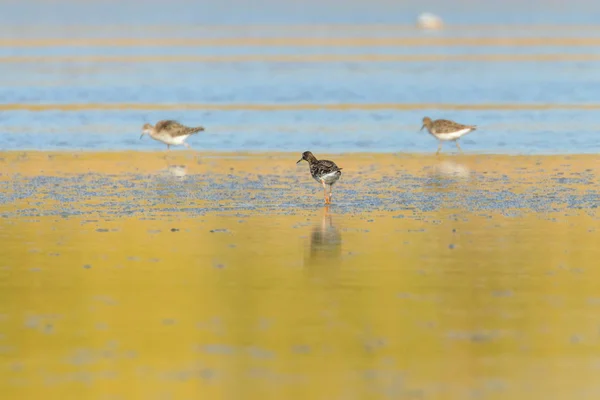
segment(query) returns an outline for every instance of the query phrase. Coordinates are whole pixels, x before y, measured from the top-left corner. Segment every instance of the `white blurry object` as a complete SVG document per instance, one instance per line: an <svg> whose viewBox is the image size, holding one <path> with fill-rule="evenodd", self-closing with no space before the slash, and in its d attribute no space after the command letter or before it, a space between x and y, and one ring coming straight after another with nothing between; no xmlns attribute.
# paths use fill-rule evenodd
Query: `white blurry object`
<svg viewBox="0 0 600 400"><path fill-rule="evenodd" d="M434 174L441 177L452 178L457 178L466 179L470 177L471 173L470 169L466 165L454 162L449 161L445 161L434 166Z"/></svg>
<svg viewBox="0 0 600 400"><path fill-rule="evenodd" d="M168 167L168 173L172 176L176 178L182 179L183 178L187 175L187 169L185 165L172 165Z"/></svg>
<svg viewBox="0 0 600 400"><path fill-rule="evenodd" d="M443 28L443 23L442 19L438 16L430 13L423 13L418 16L417 22L417 26L422 29L433 30L437 30Z"/></svg>

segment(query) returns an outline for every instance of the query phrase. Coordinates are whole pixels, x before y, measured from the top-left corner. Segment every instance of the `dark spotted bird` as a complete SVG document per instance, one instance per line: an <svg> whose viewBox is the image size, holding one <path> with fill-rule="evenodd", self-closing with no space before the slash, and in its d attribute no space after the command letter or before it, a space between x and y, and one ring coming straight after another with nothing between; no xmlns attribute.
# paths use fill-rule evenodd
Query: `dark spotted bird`
<svg viewBox="0 0 600 400"><path fill-rule="evenodd" d="M340 179L341 175L341 169L333 161L325 160L319 160L309 151L307 151L302 154L302 158L297 163L297 164L304 160L308 162L310 172L313 178L322 185L324 189L325 203L327 204L331 204L332 194L332 185Z"/></svg>
<svg viewBox="0 0 600 400"><path fill-rule="evenodd" d="M461 137L470 132L476 130L477 126L473 125L465 125L454 122L454 121L442 119L434 120L428 117L424 117L421 129L426 128L432 136L433 135L439 142L436 154L439 154L442 148L443 141L454 141L459 151L462 151L458 142Z"/></svg>
<svg viewBox="0 0 600 400"><path fill-rule="evenodd" d="M154 139L167 145L167 149L169 150L171 145L183 145L190 149L190 146L185 141L189 136L198 132L204 131L204 127L187 127L173 120L164 120L157 122L155 126L147 123L143 126L141 138L146 134Z"/></svg>

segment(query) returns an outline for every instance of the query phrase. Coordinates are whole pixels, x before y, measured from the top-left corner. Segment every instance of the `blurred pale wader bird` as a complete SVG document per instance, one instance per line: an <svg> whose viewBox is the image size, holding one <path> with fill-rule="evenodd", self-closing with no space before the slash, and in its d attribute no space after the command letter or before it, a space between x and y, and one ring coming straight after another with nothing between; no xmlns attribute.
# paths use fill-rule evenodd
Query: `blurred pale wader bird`
<svg viewBox="0 0 600 400"><path fill-rule="evenodd" d="M477 126L475 125L465 125L457 123L453 121L441 119L433 120L428 117L424 117L421 129L427 128L428 132L435 137L439 141L438 148L436 155L440 153L443 141L454 141L458 150L462 152L462 150L458 142L461 137L470 132L476 130Z"/></svg>
<svg viewBox="0 0 600 400"><path fill-rule="evenodd" d="M430 13L423 13L418 16L417 21L417 26L422 29L427 30L439 30L443 28L443 22L440 16Z"/></svg>
<svg viewBox="0 0 600 400"><path fill-rule="evenodd" d="M310 151L306 151L302 154L302 158L297 163L297 164L304 160L308 162L309 166L309 170L313 178L322 185L324 189L325 203L327 204L331 204L332 192L332 185L339 180L341 174L341 169L334 162L327 160L318 160Z"/></svg>
<svg viewBox="0 0 600 400"><path fill-rule="evenodd" d="M163 120L158 122L153 126L147 122L143 127L142 134L140 140L145 134L150 136L150 137L167 145L167 149L170 150L170 145L183 145L190 149L190 145L185 142L185 141L190 135L195 134L201 131L205 131L203 127L187 127L173 120Z"/></svg>

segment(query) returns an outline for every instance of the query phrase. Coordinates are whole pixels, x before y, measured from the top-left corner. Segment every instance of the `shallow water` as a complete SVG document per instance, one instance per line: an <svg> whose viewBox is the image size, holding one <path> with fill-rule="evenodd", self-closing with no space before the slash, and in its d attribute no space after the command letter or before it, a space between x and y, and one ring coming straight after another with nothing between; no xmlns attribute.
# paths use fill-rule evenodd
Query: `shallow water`
<svg viewBox="0 0 600 400"><path fill-rule="evenodd" d="M591 156L446 156L338 155L335 159L345 172L334 190L334 205L325 209L318 185L309 177L307 165L295 165L297 154L123 153L30 153L1 154L0 197L0 381L4 398L174 399L201 398L380 399L594 399L600 395L598 349L600 338L597 260L600 256L599 171Z"/></svg>
<svg viewBox="0 0 600 400"><path fill-rule="evenodd" d="M54 2L32 1L7 5L0 19L7 19L0 27L0 148L7 150L154 150L162 147L151 139L137 140L143 123L175 118L189 125L205 125L206 132L189 140L195 148L211 151L300 151L312 149L334 153L355 151L420 153L435 151L435 140L419 130L424 115L478 125L479 129L463 139L465 151L480 153L523 154L555 154L598 153L600 146L597 130L600 30L589 20L599 5L584 1L571 3L568 11L549 2L507 2L497 3L465 1L451 7L443 2L354 1L349 8L330 1L312 8L262 0L253 11L241 6L181 2L143 6L135 2L124 2L115 13L114 4L63 1L67 6L58 9ZM415 17L426 8L443 15L448 27L440 32L423 32L414 27ZM27 7L31 20L23 21L23 7Z"/></svg>

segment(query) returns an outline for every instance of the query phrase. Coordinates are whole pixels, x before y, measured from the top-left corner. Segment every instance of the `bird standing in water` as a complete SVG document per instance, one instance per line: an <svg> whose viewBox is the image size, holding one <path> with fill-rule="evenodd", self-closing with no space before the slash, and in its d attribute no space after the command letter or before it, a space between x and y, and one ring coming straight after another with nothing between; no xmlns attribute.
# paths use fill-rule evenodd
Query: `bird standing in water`
<svg viewBox="0 0 600 400"><path fill-rule="evenodd" d="M167 149L170 150L171 145L183 145L190 149L190 145L184 141L191 135L204 130L204 127L187 127L173 120L164 120L157 122L155 127L148 123L144 124L140 139L146 134L154 139L167 145Z"/></svg>
<svg viewBox="0 0 600 400"><path fill-rule="evenodd" d="M304 160L308 162L310 172L313 178L323 186L324 190L325 204L331 204L332 194L332 185L340 179L341 175L341 169L333 161L325 160L319 160L309 151L307 151L302 154L302 158L297 163L297 164Z"/></svg>
<svg viewBox="0 0 600 400"><path fill-rule="evenodd" d="M428 132L435 137L439 141L438 148L436 155L440 153L443 141L454 141L458 150L462 152L458 140L464 135L472 131L476 130L477 126L473 125L465 125L457 123L453 121L443 119L433 120L428 117L424 117L421 129L427 128Z"/></svg>

